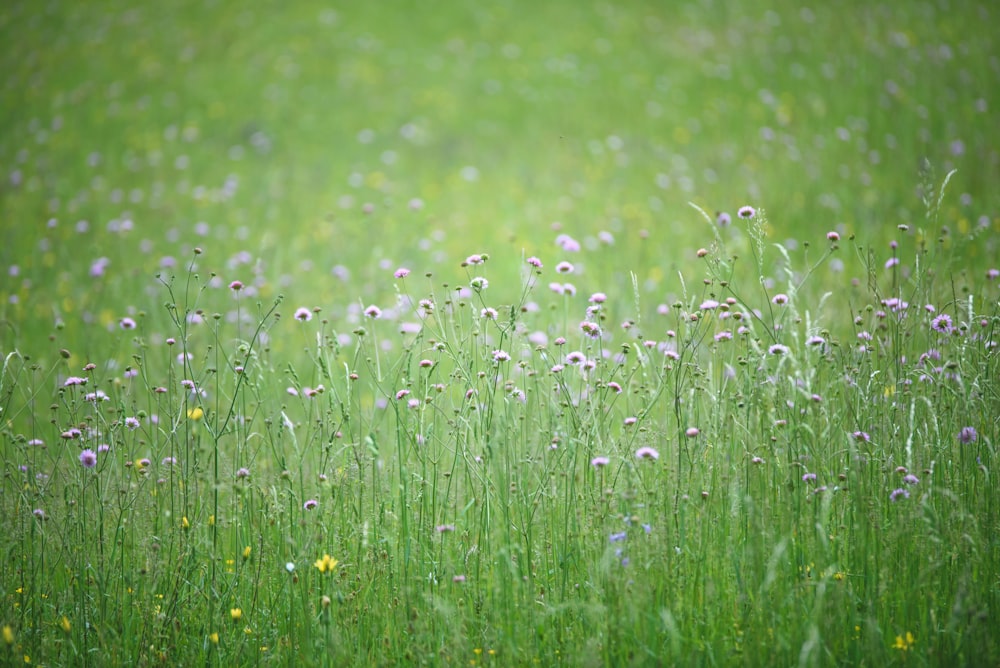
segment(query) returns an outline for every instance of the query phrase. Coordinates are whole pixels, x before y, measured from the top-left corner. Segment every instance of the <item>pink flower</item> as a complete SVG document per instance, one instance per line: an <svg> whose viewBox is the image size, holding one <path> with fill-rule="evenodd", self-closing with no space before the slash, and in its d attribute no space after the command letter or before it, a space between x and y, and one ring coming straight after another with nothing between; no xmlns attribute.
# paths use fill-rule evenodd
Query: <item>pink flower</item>
<svg viewBox="0 0 1000 668"><path fill-rule="evenodd" d="M313 316L312 312L309 308L301 307L295 311L294 318L302 322L306 322L311 320Z"/></svg>
<svg viewBox="0 0 1000 668"><path fill-rule="evenodd" d="M640 447L636 452L636 458L641 459L650 459L655 460L659 458L659 454L657 450L653 448L648 446Z"/></svg>
<svg viewBox="0 0 1000 668"><path fill-rule="evenodd" d="M404 278L409 275L410 271L409 269L400 267L394 272L394 276L399 279Z"/></svg>

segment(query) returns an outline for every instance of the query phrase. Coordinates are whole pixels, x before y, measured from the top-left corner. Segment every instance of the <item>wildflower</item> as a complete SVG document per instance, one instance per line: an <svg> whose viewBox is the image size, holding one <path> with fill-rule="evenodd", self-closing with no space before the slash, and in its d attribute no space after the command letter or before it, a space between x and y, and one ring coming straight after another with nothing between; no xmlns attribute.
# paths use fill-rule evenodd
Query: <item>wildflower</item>
<svg viewBox="0 0 1000 668"><path fill-rule="evenodd" d="M71 624L67 617L63 615L59 623L60 626L63 631L68 634L71 630Z"/></svg>
<svg viewBox="0 0 1000 668"><path fill-rule="evenodd" d="M592 459L590 463L593 467L598 468L608 465L610 462L610 458L603 456L597 456Z"/></svg>
<svg viewBox="0 0 1000 668"><path fill-rule="evenodd" d="M293 573L295 569L295 565L294 562L286 562L285 566L285 570L289 573Z"/></svg>
<svg viewBox="0 0 1000 668"><path fill-rule="evenodd" d="M250 546L246 546L242 552L242 557L244 560L248 560L251 555L251 551L252 551Z"/></svg>
<svg viewBox="0 0 1000 668"><path fill-rule="evenodd" d="M119 322L120 327L125 330L136 329L136 324L135 320L129 317L123 317Z"/></svg>
<svg viewBox="0 0 1000 668"><path fill-rule="evenodd" d="M509 361L511 358L510 354L505 351L501 350L494 350L492 354L493 359L496 363Z"/></svg>
<svg viewBox="0 0 1000 668"><path fill-rule="evenodd" d="M961 429L958 435L958 439L961 444L970 444L976 441L978 437L977 431L974 427L968 426Z"/></svg>
<svg viewBox="0 0 1000 668"><path fill-rule="evenodd" d="M649 446L645 446L638 449L635 454L636 458L641 459L650 459L655 460L659 458L659 454L657 450Z"/></svg>
<svg viewBox="0 0 1000 668"><path fill-rule="evenodd" d="M195 421L201 420L204 414L203 408L199 407L195 407L187 410L187 415L188 419Z"/></svg>
<svg viewBox="0 0 1000 668"><path fill-rule="evenodd" d="M374 305L369 305L364 311L364 315L368 317L373 319L377 319L382 316L382 312L380 308Z"/></svg>
<svg viewBox="0 0 1000 668"><path fill-rule="evenodd" d="M485 263L485 258L479 254L472 254L466 258L464 264L469 265L477 265Z"/></svg>
<svg viewBox="0 0 1000 668"><path fill-rule="evenodd" d="M71 428L61 433L61 438L68 440L81 438L82 434L81 430L77 428Z"/></svg>
<svg viewBox="0 0 1000 668"><path fill-rule="evenodd" d="M776 305L784 305L788 303L789 299L787 295L782 293L779 293L773 297L771 301Z"/></svg>
<svg viewBox="0 0 1000 668"><path fill-rule="evenodd" d="M38 519L42 520L46 519L46 512L42 509L34 509L32 512L33 516Z"/></svg>
<svg viewBox="0 0 1000 668"><path fill-rule="evenodd" d="M783 355L789 353L789 348L781 344L774 344L768 348L768 352L772 355Z"/></svg>
<svg viewBox="0 0 1000 668"><path fill-rule="evenodd" d="M901 635L896 636L892 648L902 651L906 651L915 644L915 638L911 632L906 632L905 636Z"/></svg>
<svg viewBox="0 0 1000 668"><path fill-rule="evenodd" d="M455 531L455 524L444 524L443 525L439 525L434 528L437 533L447 533Z"/></svg>
<svg viewBox="0 0 1000 668"><path fill-rule="evenodd" d="M911 474L908 474L903 477L903 482L909 485L915 485L919 483L919 479L915 475Z"/></svg>
<svg viewBox="0 0 1000 668"><path fill-rule="evenodd" d="M315 509L318 505L318 501L314 499L308 499L303 505L304 510L309 511Z"/></svg>
<svg viewBox="0 0 1000 668"><path fill-rule="evenodd" d="M242 617L242 610L239 608L232 608L230 611L231 620L235 621L239 621Z"/></svg>
<svg viewBox="0 0 1000 668"><path fill-rule="evenodd" d="M620 542L624 541L627 537L627 532L623 531L619 532L613 533L609 535L609 542L613 543Z"/></svg>
<svg viewBox="0 0 1000 668"><path fill-rule="evenodd" d="M834 242L839 241L840 237L839 233L835 231L829 231L826 236L829 241Z"/></svg>
<svg viewBox="0 0 1000 668"><path fill-rule="evenodd" d="M411 393L408 389L401 389L403 390L399 390L396 394L396 399L399 400L403 399L405 397Z"/></svg>
<svg viewBox="0 0 1000 668"><path fill-rule="evenodd" d="M596 292L591 295L588 301L595 304L600 304L604 303L607 299L606 294L602 292Z"/></svg>
<svg viewBox="0 0 1000 668"><path fill-rule="evenodd" d="M559 273L572 273L574 270L574 265L566 261L562 261L556 265L556 271Z"/></svg>
<svg viewBox="0 0 1000 668"><path fill-rule="evenodd" d="M852 435L855 440L862 442L870 442L871 438L869 434L863 431L855 431Z"/></svg>
<svg viewBox="0 0 1000 668"><path fill-rule="evenodd" d="M176 465L177 461L175 457L169 456L161 459L161 466L168 467Z"/></svg>
<svg viewBox="0 0 1000 668"><path fill-rule="evenodd" d="M810 346L814 346L821 345L825 343L825 339L820 336L811 336L806 340L806 344Z"/></svg>
<svg viewBox="0 0 1000 668"><path fill-rule="evenodd" d="M802 477L802 482L812 482L816 481L817 477L816 473L805 473Z"/></svg>
<svg viewBox="0 0 1000 668"><path fill-rule="evenodd" d="M760 465L766 462L759 456L755 456L751 459L751 463L755 465Z"/></svg>
<svg viewBox="0 0 1000 668"><path fill-rule="evenodd" d="M237 470L235 475L237 479L245 479L249 477L250 473L249 469L245 468L246 467L242 467Z"/></svg>
<svg viewBox="0 0 1000 668"><path fill-rule="evenodd" d="M685 433L687 437L692 438L697 437L700 432L698 428L694 427L689 427Z"/></svg>
<svg viewBox="0 0 1000 668"><path fill-rule="evenodd" d="M309 308L301 307L296 310L294 314L294 318L302 322L307 322L311 320L313 316L312 312Z"/></svg>
<svg viewBox="0 0 1000 668"><path fill-rule="evenodd" d="M542 269L543 265L539 258L533 256L526 259L526 263L531 266L537 269Z"/></svg>
<svg viewBox="0 0 1000 668"><path fill-rule="evenodd" d="M731 223L731 217L729 213L723 212L719 212L716 218L716 222L719 227L728 227Z"/></svg>
<svg viewBox="0 0 1000 668"><path fill-rule="evenodd" d="M453 576L452 581L459 584L466 582L466 576L463 574L458 574Z"/></svg>
<svg viewBox="0 0 1000 668"><path fill-rule="evenodd" d="M481 310L481 318L489 320L496 320L499 314L496 309L490 307L486 307Z"/></svg>
<svg viewBox="0 0 1000 668"><path fill-rule="evenodd" d="M904 488L897 488L890 493L890 501L895 502L900 498L909 498L910 494L908 490Z"/></svg>
<svg viewBox="0 0 1000 668"><path fill-rule="evenodd" d="M338 560L334 559L327 554L324 554L321 558L314 562L314 566L322 573L332 572L338 564Z"/></svg>
<svg viewBox="0 0 1000 668"><path fill-rule="evenodd" d="M633 416L629 416L624 419L623 424L626 426L630 426L636 424L638 420L637 417Z"/></svg>
<svg viewBox="0 0 1000 668"><path fill-rule="evenodd" d="M84 377L80 377L70 376L64 381L63 386L66 387L70 386L83 385L87 384L88 379Z"/></svg>
<svg viewBox="0 0 1000 668"><path fill-rule="evenodd" d="M617 394L621 394L623 390L622 386L616 382L612 381L607 383L608 389L612 390Z"/></svg>
<svg viewBox="0 0 1000 668"><path fill-rule="evenodd" d="M209 635L209 641L213 644L218 645L219 643L219 636L218 632L214 632Z"/></svg>
<svg viewBox="0 0 1000 668"><path fill-rule="evenodd" d="M432 360L426 359L422 359L418 364L419 367L424 368L428 368L433 367L434 363Z"/></svg>
<svg viewBox="0 0 1000 668"><path fill-rule="evenodd" d="M410 274L410 270L402 267L397 269L394 273L394 277L400 279L404 278Z"/></svg>
<svg viewBox="0 0 1000 668"><path fill-rule="evenodd" d="M588 321L582 321L580 324L580 329L584 334L593 339L599 338L601 334L600 326L595 323Z"/></svg>
<svg viewBox="0 0 1000 668"><path fill-rule="evenodd" d="M756 212L754 208L748 205L746 205L741 207L738 211L738 216L742 219L746 220L754 218L756 214Z"/></svg>
<svg viewBox="0 0 1000 668"><path fill-rule="evenodd" d="M699 307L700 310L713 310L718 308L720 304L715 300L710 299L703 301Z"/></svg>
<svg viewBox="0 0 1000 668"><path fill-rule="evenodd" d="M245 287L242 282L238 280L233 280L229 285L229 289L234 292L238 292Z"/></svg>
<svg viewBox="0 0 1000 668"><path fill-rule="evenodd" d="M181 522L182 528L186 530L190 528L190 523L187 517L186 516L182 516L182 520Z"/></svg>
<svg viewBox="0 0 1000 668"><path fill-rule="evenodd" d="M12 645L14 643L15 639L14 633L10 625L4 625L2 631L2 635L4 643L8 645Z"/></svg>
<svg viewBox="0 0 1000 668"><path fill-rule="evenodd" d="M940 314L931 321L931 328L935 331L946 334L950 333L952 330L952 318L947 314Z"/></svg>
<svg viewBox="0 0 1000 668"><path fill-rule="evenodd" d="M140 424L139 419L133 416L125 417L125 425L128 429L133 431L139 428Z"/></svg>
<svg viewBox="0 0 1000 668"><path fill-rule="evenodd" d="M713 339L717 342L720 342L732 340L733 335L731 331L727 330L722 330L714 335Z"/></svg>
<svg viewBox="0 0 1000 668"><path fill-rule="evenodd" d="M487 279L483 277L474 277L470 282L470 287L474 289L475 291L480 292L487 289L489 285L489 283Z"/></svg>

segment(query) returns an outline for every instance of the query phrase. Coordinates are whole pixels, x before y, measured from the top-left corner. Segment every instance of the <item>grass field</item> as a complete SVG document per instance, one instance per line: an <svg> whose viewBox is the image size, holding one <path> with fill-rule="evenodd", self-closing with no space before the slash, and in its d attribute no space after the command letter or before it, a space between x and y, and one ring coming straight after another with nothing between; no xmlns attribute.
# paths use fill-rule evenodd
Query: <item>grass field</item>
<svg viewBox="0 0 1000 668"><path fill-rule="evenodd" d="M1000 665L1000 487L993 477L1000 437L1000 311L1000 48L989 2L839 3L688 3L491 2L236 3L225 0L136 5L114 2L7 2L0 11L0 467L0 661L5 665L608 665Z"/></svg>

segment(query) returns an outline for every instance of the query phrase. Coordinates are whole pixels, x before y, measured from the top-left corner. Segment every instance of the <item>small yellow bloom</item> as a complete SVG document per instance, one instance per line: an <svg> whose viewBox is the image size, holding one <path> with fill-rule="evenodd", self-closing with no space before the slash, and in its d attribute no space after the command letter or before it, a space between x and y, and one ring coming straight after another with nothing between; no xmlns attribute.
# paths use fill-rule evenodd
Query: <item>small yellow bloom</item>
<svg viewBox="0 0 1000 668"><path fill-rule="evenodd" d="M332 572L339 562L335 559L331 558L329 554L324 554L323 557L314 562L314 565L321 573Z"/></svg>
<svg viewBox="0 0 1000 668"><path fill-rule="evenodd" d="M242 552L242 556L244 560L249 559L249 558L251 554L251 548L250 546L246 546Z"/></svg>
<svg viewBox="0 0 1000 668"><path fill-rule="evenodd" d="M69 633L71 630L71 624L67 617L64 615L59 622L60 626L64 632Z"/></svg>
<svg viewBox="0 0 1000 668"><path fill-rule="evenodd" d="M230 611L231 618L235 621L239 621L242 617L242 610L239 608L232 608Z"/></svg>
<svg viewBox="0 0 1000 668"><path fill-rule="evenodd" d="M8 625L4 625L2 631L3 641L8 645L12 645L15 640L13 629Z"/></svg>
<svg viewBox="0 0 1000 668"><path fill-rule="evenodd" d="M897 649L902 651L906 651L915 644L915 638L912 633L908 631L905 635L897 635L894 643L892 646L893 649Z"/></svg>
<svg viewBox="0 0 1000 668"><path fill-rule="evenodd" d="M182 528L186 530L190 528L190 524L188 519L186 516L182 516L182 522L181 520Z"/></svg>
<svg viewBox="0 0 1000 668"><path fill-rule="evenodd" d="M214 632L210 634L209 639L212 644L218 645L219 643L219 634L216 632Z"/></svg>
<svg viewBox="0 0 1000 668"><path fill-rule="evenodd" d="M215 522L215 518L214 514L209 516L208 521L208 525L210 526L214 526Z"/></svg>
<svg viewBox="0 0 1000 668"><path fill-rule="evenodd" d="M201 419L205 413L201 407L195 407L187 410L187 415L188 419L196 421Z"/></svg>
<svg viewBox="0 0 1000 668"><path fill-rule="evenodd" d="M23 658L25 664L31 664L31 659L29 655L25 654Z"/></svg>
<svg viewBox="0 0 1000 668"><path fill-rule="evenodd" d="M844 574L841 572L836 572L833 576L835 580L840 581L844 579Z"/></svg>

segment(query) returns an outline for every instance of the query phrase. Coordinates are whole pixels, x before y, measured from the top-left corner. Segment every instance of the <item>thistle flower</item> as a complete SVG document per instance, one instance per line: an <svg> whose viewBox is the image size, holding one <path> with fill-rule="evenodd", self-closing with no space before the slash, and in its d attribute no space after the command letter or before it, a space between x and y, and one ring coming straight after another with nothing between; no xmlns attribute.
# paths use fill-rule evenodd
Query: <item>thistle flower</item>
<svg viewBox="0 0 1000 668"><path fill-rule="evenodd" d="M976 441L978 437L977 431L974 427L968 426L961 429L958 435L958 439L961 444L970 444Z"/></svg>
<svg viewBox="0 0 1000 668"><path fill-rule="evenodd" d="M80 461L82 466L86 468L94 468L97 463L97 454L89 448L82 451L79 456Z"/></svg>

